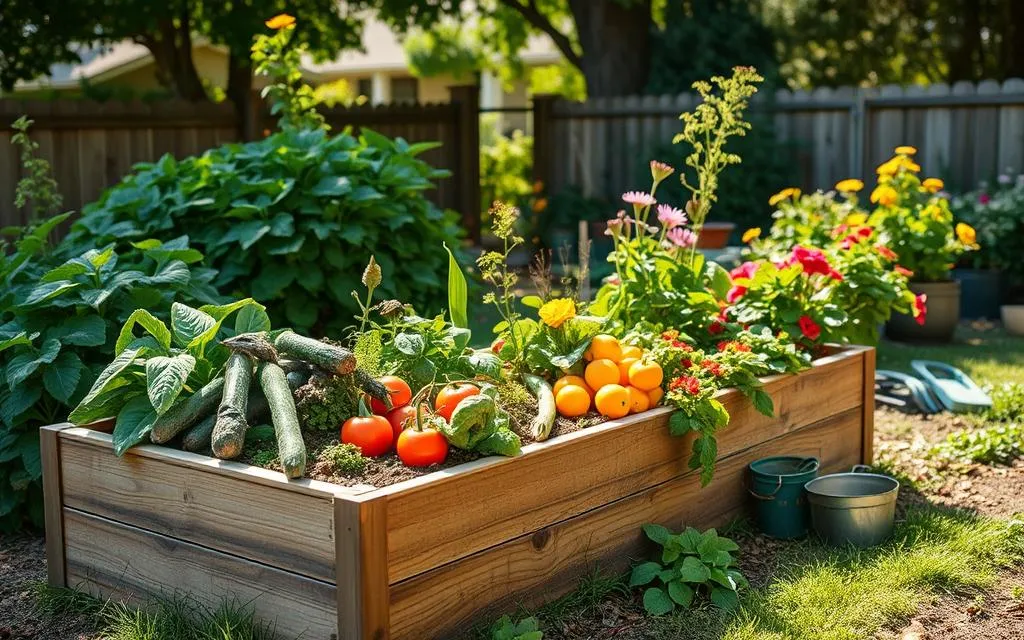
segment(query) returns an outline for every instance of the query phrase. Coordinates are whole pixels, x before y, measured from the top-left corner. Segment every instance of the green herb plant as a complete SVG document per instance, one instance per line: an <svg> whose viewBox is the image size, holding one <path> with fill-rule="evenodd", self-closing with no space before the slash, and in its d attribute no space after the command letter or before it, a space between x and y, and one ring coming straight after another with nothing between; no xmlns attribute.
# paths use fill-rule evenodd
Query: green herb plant
<svg viewBox="0 0 1024 640"><path fill-rule="evenodd" d="M543 640L544 634L539 628L539 623L537 619L533 617L525 618L515 623L508 615L501 617L491 630L491 640Z"/></svg>
<svg viewBox="0 0 1024 640"><path fill-rule="evenodd" d="M320 129L326 127L325 121L316 108L318 101L316 91L303 81L301 69L302 57L306 52L304 46L292 46L292 38L295 28L295 23L293 18L290 23L273 30L271 34L257 34L252 49L252 59L255 74L269 77L269 83L261 90L261 96L270 102L272 115L279 115L280 128L309 129Z"/></svg>
<svg viewBox="0 0 1024 640"><path fill-rule="evenodd" d="M16 208L25 208L31 203L33 207L30 222L34 223L45 217L54 215L62 208L63 200L53 175L50 163L37 155L39 145L29 137L28 130L34 122L23 115L13 123L12 127L16 132L11 137L11 143L20 147L20 159L23 175L16 187L14 204Z"/></svg>
<svg viewBox="0 0 1024 640"><path fill-rule="evenodd" d="M971 462L988 465L997 464L1007 464L1024 455L1024 429L1017 422L972 429L959 430L948 435L945 440L931 449L930 453L933 457L960 462Z"/></svg>
<svg viewBox="0 0 1024 640"><path fill-rule="evenodd" d="M645 587L642 604L649 615L665 615L677 607L688 608L700 597L707 597L717 607L727 610L735 609L739 602L738 591L748 586L747 579L735 568L736 560L734 553L740 548L732 540L718 535L714 528L702 533L691 527L678 534L673 534L665 527L655 524L646 524L643 529L648 538L661 547L656 559L634 565L629 580L630 587Z"/></svg>
<svg viewBox="0 0 1024 640"><path fill-rule="evenodd" d="M318 457L329 464L336 473L343 475L358 475L366 469L367 459L361 453L359 448L352 444L340 443L327 446L322 449Z"/></svg>

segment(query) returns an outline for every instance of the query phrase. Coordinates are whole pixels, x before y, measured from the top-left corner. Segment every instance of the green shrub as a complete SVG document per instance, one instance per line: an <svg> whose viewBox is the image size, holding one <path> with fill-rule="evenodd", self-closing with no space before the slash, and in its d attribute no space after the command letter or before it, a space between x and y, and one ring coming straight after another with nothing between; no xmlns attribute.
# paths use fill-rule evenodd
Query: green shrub
<svg viewBox="0 0 1024 640"><path fill-rule="evenodd" d="M481 212L487 212L495 201L501 201L525 208L527 199L533 192L532 174L533 162L533 137L516 130L507 136L498 130L498 120L495 114L485 114L481 119L480 175L481 195Z"/></svg>
<svg viewBox="0 0 1024 640"><path fill-rule="evenodd" d="M993 405L986 415L989 420L998 421L1015 421L1024 419L1024 384L1008 382L988 389Z"/></svg>
<svg viewBox="0 0 1024 640"><path fill-rule="evenodd" d="M327 446L322 449L319 456L320 460L328 463L335 472L342 475L358 475L366 469L367 459L362 454L360 449L352 444L340 443Z"/></svg>
<svg viewBox="0 0 1024 640"><path fill-rule="evenodd" d="M149 239L117 250L113 244L75 254L65 251L59 258L45 242L51 231L71 214L63 214L19 233L12 246L2 246L0 264L0 383L0 530L16 529L27 520L36 525L42 525L41 467L38 430L41 425L61 422L91 387L96 376L112 357L120 326L136 308L143 307L166 319L173 300L215 302L216 292L208 285L214 274L211 270L190 266L202 260L202 253L188 247L184 236L165 243Z"/></svg>
<svg viewBox="0 0 1024 640"><path fill-rule="evenodd" d="M1006 464L1024 455L1024 429L1016 423L987 427L974 430L962 430L949 434L946 439L931 450L932 456L963 462L973 462L983 464Z"/></svg>
<svg viewBox="0 0 1024 640"><path fill-rule="evenodd" d="M365 256L373 253L387 277L380 294L414 304L419 309L440 309L444 297L447 257L440 245L458 246L455 216L442 212L423 195L434 179L447 175L415 157L433 144L411 144L364 129L358 139L346 133L331 137L325 131L288 128L257 142L226 145L178 162L168 155L154 164L144 164L84 210L68 239L74 246L103 244L117 238L149 237L170 238L188 233L194 245L206 254L206 264L219 272L214 284L221 292L237 297L252 297L272 308L274 326L291 326L302 332L330 333L351 325L359 309L350 292L357 288Z"/></svg>

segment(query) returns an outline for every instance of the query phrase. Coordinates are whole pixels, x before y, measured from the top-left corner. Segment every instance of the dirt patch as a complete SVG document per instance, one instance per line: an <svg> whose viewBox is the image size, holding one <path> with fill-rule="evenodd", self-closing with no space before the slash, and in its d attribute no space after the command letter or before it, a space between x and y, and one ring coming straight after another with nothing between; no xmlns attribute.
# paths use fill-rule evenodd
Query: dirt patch
<svg viewBox="0 0 1024 640"><path fill-rule="evenodd" d="M86 617L71 615L63 615L54 619L38 614L35 609L35 597L33 586L46 580L46 566L43 538L20 536L0 536L0 640L90 640L98 637Z"/></svg>

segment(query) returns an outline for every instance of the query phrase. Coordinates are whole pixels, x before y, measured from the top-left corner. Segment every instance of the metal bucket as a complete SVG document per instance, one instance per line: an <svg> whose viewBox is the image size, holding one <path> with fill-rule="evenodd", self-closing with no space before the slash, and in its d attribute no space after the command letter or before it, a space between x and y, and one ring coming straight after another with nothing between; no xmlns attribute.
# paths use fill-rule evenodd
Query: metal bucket
<svg viewBox="0 0 1024 640"><path fill-rule="evenodd" d="M754 498L753 505L754 516L760 530L771 537L782 539L796 538L806 535L808 527L807 510L804 487L808 481L816 477L819 466L819 459L793 456L777 456L757 460L749 464L750 478L749 494Z"/></svg>
<svg viewBox="0 0 1024 640"><path fill-rule="evenodd" d="M867 466L856 465L851 472L827 475L808 482L805 486L810 507L812 528L827 542L838 545L851 544L860 547L871 547L879 544L891 536L894 525L896 501L900 485L898 481L888 476L859 472Z"/></svg>

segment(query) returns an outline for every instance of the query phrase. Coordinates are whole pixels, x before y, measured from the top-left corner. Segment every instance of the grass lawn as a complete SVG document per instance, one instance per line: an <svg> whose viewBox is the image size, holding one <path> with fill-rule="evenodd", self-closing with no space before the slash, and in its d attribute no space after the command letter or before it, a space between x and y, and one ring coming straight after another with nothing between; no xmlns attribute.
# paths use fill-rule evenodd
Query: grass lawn
<svg viewBox="0 0 1024 640"><path fill-rule="evenodd" d="M997 384L1004 382L1024 383L1024 338L1010 336L1000 329L994 329L982 331L962 328L958 333L954 343L947 345L913 345L886 341L879 347L877 365L879 369L889 369L911 373L910 361L916 359L927 359L945 362L961 369L980 384L986 383Z"/></svg>

